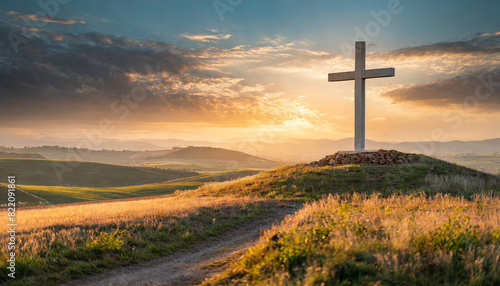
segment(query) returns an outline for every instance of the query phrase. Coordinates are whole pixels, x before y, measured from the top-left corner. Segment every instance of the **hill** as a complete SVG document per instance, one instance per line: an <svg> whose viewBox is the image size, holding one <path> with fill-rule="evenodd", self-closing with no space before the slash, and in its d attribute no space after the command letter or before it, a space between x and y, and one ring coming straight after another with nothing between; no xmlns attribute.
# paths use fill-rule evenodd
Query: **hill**
<svg viewBox="0 0 500 286"><path fill-rule="evenodd" d="M438 158L450 162L476 169L481 171L490 173L500 175L500 153L484 154L478 154L469 153L465 154L454 154L435 156Z"/></svg>
<svg viewBox="0 0 500 286"><path fill-rule="evenodd" d="M172 159L195 160L208 160L243 161L241 162L250 161L265 162L269 162L269 160L247 154L242 152L224 149L223 148L203 147L199 147L189 146L185 148L175 148L162 154L150 156L145 157L146 160L165 159Z"/></svg>
<svg viewBox="0 0 500 286"><path fill-rule="evenodd" d="M80 161L95 162L109 164L119 164L126 165L130 164L130 160L133 155L141 151L130 151L126 150L122 151L108 150L93 150L73 148L57 146L41 146L37 147L11 148L0 147L0 151L16 153L37 153L50 160L69 160Z"/></svg>
<svg viewBox="0 0 500 286"><path fill-rule="evenodd" d="M71 169L59 175L57 164L68 166L66 161L25 159L0 159L0 177L6 177L9 175L15 175L18 183L22 185L59 186L63 185L68 186L95 187L112 187L134 185L161 182L184 177L199 175L199 173L193 171L130 167L97 163L85 162L79 162Z"/></svg>
<svg viewBox="0 0 500 286"><path fill-rule="evenodd" d="M500 269L494 261L500 256L500 219L490 217L493 213L500 214L500 178L495 176L420 155L419 161L412 165L315 167L310 165L287 166L258 176L253 180L241 180L239 185L230 185L219 188L216 192L228 193L243 192L284 200L299 198L314 202L269 231L261 237L261 243L250 249L222 274L202 284L205 285L386 285L468 285L476 283L480 285L497 285L500 281Z"/></svg>
<svg viewBox="0 0 500 286"><path fill-rule="evenodd" d="M0 158L9 159L9 158L13 158L38 159L45 159L43 156L37 153L26 153L8 152L4 152L0 151Z"/></svg>
<svg viewBox="0 0 500 286"><path fill-rule="evenodd" d="M260 142L258 155L275 160L282 160L296 162L309 162L320 158L327 154L331 154L338 151L351 150L354 143L354 138L347 138L338 140L322 139L300 139L286 140L282 142L276 142L272 143ZM368 150L387 149L395 149L403 152L418 153L430 155L435 155L465 153L478 153L476 154L500 153L500 138L477 141L451 141L447 142L433 141L407 142L396 143L390 142L381 142L370 140L366 140L366 147ZM241 144L239 143L226 145L226 148L235 149ZM248 150L242 149L243 153Z"/></svg>
<svg viewBox="0 0 500 286"><path fill-rule="evenodd" d="M199 170L205 170L218 171L227 170L228 162L230 161L236 163L236 169L254 168L259 169L267 169L278 166L280 164L266 159L251 155L241 152L219 148L205 147L197 147L191 146L184 148L175 147L170 150L140 151L135 151L125 150L121 151L109 150L94 150L71 148L56 146L43 146L39 147L11 148L0 147L0 152L9 153L9 156L26 156L27 153L35 153L42 157L52 160L70 160L88 162L94 162L107 164L130 165L143 165L179 168L189 168Z"/></svg>
<svg viewBox="0 0 500 286"><path fill-rule="evenodd" d="M411 164L389 165L360 165L318 166L302 164L283 167L234 181L206 184L197 189L159 198L48 207L24 210L18 224L24 227L19 248L19 270L31 269L17 283L28 285L46 285L121 266L171 254L176 257L176 249L186 248L189 255L195 255L197 243L225 233L236 225L244 225L246 220L258 221L276 214L271 206L283 201L297 201L308 202L305 208L268 231L260 239L260 243L243 253L204 267L224 267L224 273L204 283L215 285L317 285L323 284L356 285L434 285L438 284L459 285L476 283L480 285L496 285L500 280L500 268L496 262L500 254L500 181L498 177L418 154ZM5 259L0 264L0 279L6 276ZM177 271L193 265L177 265L164 271ZM2 236L0 243L6 243L7 237ZM49 244L46 237L53 238Z"/></svg>
<svg viewBox="0 0 500 286"><path fill-rule="evenodd" d="M308 162L329 154L344 150L352 150L354 138L345 138L336 140L328 139L288 139L276 142L258 141L252 143L239 141L232 142L189 141L172 139L168 140L153 140L154 145L136 145L136 141L123 141L118 144L105 144L99 147L109 150L94 150L85 152L80 161L89 161L114 164L131 164L131 157L135 155L140 155L135 158L145 158L149 156L164 155L178 148L186 148L190 146L204 146L222 148L251 154L276 161L289 162ZM486 140L472 141L450 141L446 142L440 141L394 142L386 142L370 140L366 140L366 149L395 149L405 152L420 153L430 155L437 155L467 153L485 154L500 153L500 137ZM48 159L66 160L68 154L76 153L82 155L76 148L53 146L13 148L0 147L0 151L9 152L38 153ZM66 141L62 139L52 138L50 144ZM132 164L140 164L145 162L143 160L133 162ZM78 141L72 141L68 145L77 145ZM138 151L137 146L142 146ZM139 151L146 149L151 151Z"/></svg>
<svg viewBox="0 0 500 286"><path fill-rule="evenodd" d="M172 194L177 191L190 190L195 189L205 183L232 180L258 173L258 171L225 171L221 172L214 172L206 174L200 174L188 177L183 177L162 182L137 185L106 187L45 186L23 185L17 185L18 195L15 200L23 206L26 205L31 206L55 204L79 203L96 201L125 199ZM7 197L0 198L0 203L3 207L7 202Z"/></svg>

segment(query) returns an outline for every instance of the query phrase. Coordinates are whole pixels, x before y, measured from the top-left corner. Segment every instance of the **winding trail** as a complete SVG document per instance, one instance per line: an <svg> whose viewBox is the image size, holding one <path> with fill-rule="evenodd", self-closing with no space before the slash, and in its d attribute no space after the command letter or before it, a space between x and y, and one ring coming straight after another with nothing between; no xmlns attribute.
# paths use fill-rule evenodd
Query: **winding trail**
<svg viewBox="0 0 500 286"><path fill-rule="evenodd" d="M221 263L258 243L260 234L265 230L280 222L288 215L292 215L302 207L302 203L290 202L280 202L272 208L271 212L260 218L245 223L236 228L218 236L210 238L192 247L175 252L171 255L147 262L116 269L80 280L71 281L63 285L80 286L103 285L107 286L116 285L191 285L199 283L220 273L223 269L208 266Z"/></svg>

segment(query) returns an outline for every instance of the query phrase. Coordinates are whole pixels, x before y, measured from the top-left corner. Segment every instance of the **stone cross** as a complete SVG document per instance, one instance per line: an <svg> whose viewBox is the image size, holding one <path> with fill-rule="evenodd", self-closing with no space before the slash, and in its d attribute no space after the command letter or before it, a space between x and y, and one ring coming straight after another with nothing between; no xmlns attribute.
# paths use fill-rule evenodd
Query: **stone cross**
<svg viewBox="0 0 500 286"><path fill-rule="evenodd" d="M355 42L355 71L348 72L332 73L328 74L328 82L355 80L355 151L361 151L365 150L365 78L393 77L395 74L395 69L393 68L374 69L366 70L365 65L366 46L365 42Z"/></svg>

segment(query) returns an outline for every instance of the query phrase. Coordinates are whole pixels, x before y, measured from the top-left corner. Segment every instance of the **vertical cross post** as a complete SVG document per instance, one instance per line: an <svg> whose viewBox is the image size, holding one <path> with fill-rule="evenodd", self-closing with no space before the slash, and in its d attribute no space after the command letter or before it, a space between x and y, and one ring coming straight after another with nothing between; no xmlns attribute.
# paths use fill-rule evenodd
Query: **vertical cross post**
<svg viewBox="0 0 500 286"><path fill-rule="evenodd" d="M365 68L365 57L366 51L365 42L356 42L355 45L355 150L365 150L365 80L364 76Z"/></svg>
<svg viewBox="0 0 500 286"><path fill-rule="evenodd" d="M372 69L368 70L365 69L365 64L366 46L365 42L355 42L355 71L335 73L328 73L328 82L355 80L355 145L355 151L361 151L365 150L365 80L369 78L391 77L395 77L395 69L393 68Z"/></svg>

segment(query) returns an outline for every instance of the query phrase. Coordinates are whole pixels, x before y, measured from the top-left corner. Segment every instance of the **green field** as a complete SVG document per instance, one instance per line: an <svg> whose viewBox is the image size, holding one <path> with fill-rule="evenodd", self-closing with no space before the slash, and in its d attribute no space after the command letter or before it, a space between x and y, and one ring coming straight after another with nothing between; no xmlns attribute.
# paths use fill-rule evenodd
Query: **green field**
<svg viewBox="0 0 500 286"><path fill-rule="evenodd" d="M23 185L18 185L17 188L28 194L32 194L40 198L51 204L57 204L104 200L129 198L162 195L171 194L178 190L195 189L207 182L216 182L225 181L256 174L256 171L227 171L223 172L216 172L184 178L176 179L159 183L114 187L82 187L60 186L45 186ZM39 201L34 198L29 198L28 202ZM18 201L23 201L24 197L18 198ZM6 203L4 200L0 200L1 203Z"/></svg>
<svg viewBox="0 0 500 286"><path fill-rule="evenodd" d="M196 159L191 160L173 159L160 159L156 160L150 160L142 163L144 166L175 169L188 169L203 172L207 171L236 170L266 170L283 165L283 162L259 161L243 161L221 160Z"/></svg>
<svg viewBox="0 0 500 286"><path fill-rule="evenodd" d="M185 170L170 170L122 166L88 162L55 161L49 160L25 159L0 159L0 178L5 178L9 175L15 175L17 184L26 185L53 186L106 187L111 187L136 185L161 182L179 178L188 177L199 175L197 172ZM58 178L58 170L68 170L63 173ZM70 164L76 164L72 168Z"/></svg>
<svg viewBox="0 0 500 286"><path fill-rule="evenodd" d="M500 153L494 153L492 154L462 154L442 155L436 156L436 158L454 163L465 166L485 172L500 175Z"/></svg>
<svg viewBox="0 0 500 286"><path fill-rule="evenodd" d="M34 206L46 204L49 204L46 200L34 195L27 191L23 188L16 186L16 202L18 202L17 206ZM6 207L7 201L7 197L8 196L4 195L0 197L0 207ZM8 185L6 184L0 184L0 189L5 190L7 189Z"/></svg>
<svg viewBox="0 0 500 286"><path fill-rule="evenodd" d="M51 168L52 162L61 163L65 161L34 160L28 159L0 159L0 176L5 177L12 174L16 175L16 189L18 190L16 200L19 206L32 206L48 204L58 204L141 197L171 194L178 190L194 189L207 182L217 182L231 180L246 176L257 174L260 171L246 170L207 172L201 174L193 171L166 169L150 167L128 167L96 163L82 162L64 177L65 184L61 185L55 184L55 174ZM4 206L7 202L7 196L0 196L0 205ZM154 182L139 184L145 181L152 181ZM14 170L11 174L9 170ZM6 184L1 186L5 188Z"/></svg>
<svg viewBox="0 0 500 286"><path fill-rule="evenodd" d="M17 188L44 199L51 204L59 204L81 202L129 198L149 196L171 194L178 190L194 189L202 185L202 182L192 181L186 181L182 182L172 183L167 182L163 183L157 183L119 187L78 187L56 186L25 186L27 185L17 186ZM22 198L18 198L18 201L22 201Z"/></svg>
<svg viewBox="0 0 500 286"><path fill-rule="evenodd" d="M250 170L235 170L233 171L219 171L205 172L197 176L176 179L168 181L169 183L180 182L192 181L203 182L219 182L237 179L242 177L254 175L260 173L260 171Z"/></svg>

